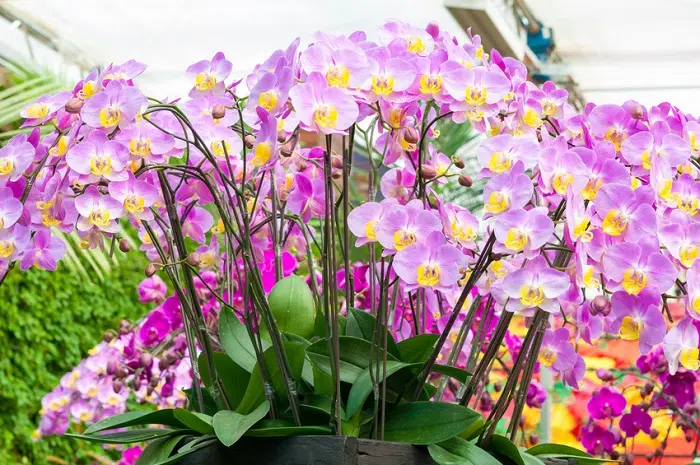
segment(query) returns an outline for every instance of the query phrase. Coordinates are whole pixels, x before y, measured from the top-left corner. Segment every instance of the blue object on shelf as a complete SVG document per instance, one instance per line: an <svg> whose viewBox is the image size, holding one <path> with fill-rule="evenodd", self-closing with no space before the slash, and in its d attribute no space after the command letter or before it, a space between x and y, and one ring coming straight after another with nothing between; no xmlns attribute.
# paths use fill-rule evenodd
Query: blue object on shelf
<svg viewBox="0 0 700 465"><path fill-rule="evenodd" d="M543 24L538 21L539 25L540 25L539 32L535 34L528 33L527 38L527 45L540 60L546 61L553 46L554 41L553 41L551 28L545 28Z"/></svg>

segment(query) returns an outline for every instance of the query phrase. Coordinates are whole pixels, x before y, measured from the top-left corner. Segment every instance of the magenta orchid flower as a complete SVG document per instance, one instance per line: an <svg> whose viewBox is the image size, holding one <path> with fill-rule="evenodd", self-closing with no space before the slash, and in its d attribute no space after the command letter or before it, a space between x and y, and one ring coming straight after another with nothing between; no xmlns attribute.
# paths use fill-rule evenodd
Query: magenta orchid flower
<svg viewBox="0 0 700 465"><path fill-rule="evenodd" d="M293 191L289 194L287 202L287 207L291 212L300 216L306 224L313 217L319 218L325 214L325 187L323 179L316 179L310 180L305 174L296 174L294 178L294 182L296 186Z"/></svg>
<svg viewBox="0 0 700 465"><path fill-rule="evenodd" d="M613 294L611 301L612 311L611 316L610 329L615 332L619 332L621 339L631 341L638 341L640 353L645 354L650 352L653 346L662 342L666 331L666 326L664 318L660 310L660 297L656 295L645 293L638 295L631 295L620 291Z"/></svg>
<svg viewBox="0 0 700 465"><path fill-rule="evenodd" d="M407 52L422 56L426 56L430 54L434 47L434 41L431 35L426 31L396 20L392 20L384 24L379 30L379 37L382 44L386 45L391 49L393 54L397 54L403 52Z"/></svg>
<svg viewBox="0 0 700 465"><path fill-rule="evenodd" d="M144 303L160 303L164 301L167 291L167 285L157 274L142 280L138 287L139 298L139 302Z"/></svg>
<svg viewBox="0 0 700 465"><path fill-rule="evenodd" d="M186 72L188 77L194 82L194 86L190 92L190 97L195 97L203 94L212 93L219 95L224 94L224 80L230 75L232 68L232 63L226 59L222 52L217 52L211 60L202 60L189 66Z"/></svg>
<svg viewBox="0 0 700 465"><path fill-rule="evenodd" d="M251 89L249 101L263 108L274 115L284 106L287 101L289 92L294 83L293 69L286 65L286 61L281 60L273 71L265 72ZM237 113L232 111L226 113Z"/></svg>
<svg viewBox="0 0 700 465"><path fill-rule="evenodd" d="M601 142L596 145L595 150L591 150L586 148L575 148L570 151L577 154L586 167L588 180L581 193L584 200L594 200L601 187L605 185L614 184L629 186L631 181L630 175L626 167L615 159L615 148L613 144L608 142Z"/></svg>
<svg viewBox="0 0 700 465"><path fill-rule="evenodd" d="M659 228L658 232L658 236L661 242L667 249L672 257L679 261L686 268L691 268L700 255L700 223L691 221L688 216L675 209L670 215L668 223Z"/></svg>
<svg viewBox="0 0 700 465"><path fill-rule="evenodd" d="M382 204L375 202L367 202L352 210L348 216L348 226L357 239L355 246L359 247L363 245L377 241L376 227L383 213Z"/></svg>
<svg viewBox="0 0 700 465"><path fill-rule="evenodd" d="M369 54L369 76L365 87L367 91L367 98L369 102L375 102L380 99L384 99L390 101L400 100L403 92L408 90L414 82L416 78L416 71L411 63L401 58L396 57L392 58L389 50L385 48L378 48L373 50Z"/></svg>
<svg viewBox="0 0 700 465"><path fill-rule="evenodd" d="M122 181L127 179L128 175L125 169L129 159L129 150L119 142L109 139L105 133L94 129L85 140L71 148L66 156L67 165L74 171L80 175L80 182L86 183L94 183L104 178L111 181Z"/></svg>
<svg viewBox="0 0 700 465"><path fill-rule="evenodd" d="M617 152L619 152L624 141L628 138L629 134L628 125L630 118L624 108L616 105L600 105L593 108L588 116L590 127L592 132L595 137L612 143L615 147Z"/></svg>
<svg viewBox="0 0 700 465"><path fill-rule="evenodd" d="M598 393L592 396L587 405L588 412L592 418L602 420L617 417L621 415L627 403L625 397L615 388L613 387L603 386Z"/></svg>
<svg viewBox="0 0 700 465"><path fill-rule="evenodd" d="M444 204L441 210L441 215L444 229L450 238L462 246L472 249L475 248L475 242L480 230L479 220L473 216L469 210L453 204Z"/></svg>
<svg viewBox="0 0 700 465"><path fill-rule="evenodd" d="M515 167L517 162L521 162L522 169L519 172L533 168L537 161L539 153L539 148L536 142L527 137L514 137L508 134L503 134L488 139L478 147L477 157L481 166L484 167L479 174L480 177L489 177L504 173L509 172Z"/></svg>
<svg viewBox="0 0 700 465"><path fill-rule="evenodd" d="M110 233L115 233L119 231L119 225L118 221L122 213L122 203L110 196L101 194L95 186L89 186L84 193L75 199L75 207L80 215L76 226L79 231L87 232L94 229Z"/></svg>
<svg viewBox="0 0 700 465"><path fill-rule="evenodd" d="M496 237L506 250L512 253L523 252L528 259L538 255L540 249L551 237L554 230L554 225L547 213L547 208L539 207L531 210L511 210L498 216L495 223L494 230Z"/></svg>
<svg viewBox="0 0 700 465"><path fill-rule="evenodd" d="M141 121L133 124L121 130L115 139L127 147L132 160L158 163L164 161L164 155L171 151L174 147L175 141L174 137L161 131L145 121Z"/></svg>
<svg viewBox="0 0 700 465"><path fill-rule="evenodd" d="M114 199L123 205L124 210L134 217L140 220L151 220L153 217L150 207L154 206L160 197L158 189L151 184L145 181L135 179L131 173L129 173L128 179L124 181L115 181L110 183L108 187L109 195Z"/></svg>
<svg viewBox="0 0 700 465"><path fill-rule="evenodd" d="M698 346L700 341L697 327L693 318L685 318L672 328L669 331L663 338L663 347L664 355L668 362L669 372L672 376L678 369L679 363L684 368L688 370L695 371L700 368L700 350Z"/></svg>
<svg viewBox="0 0 700 465"><path fill-rule="evenodd" d="M14 197L13 191L9 188L0 189L0 230L12 227L19 219L22 215L23 211L23 205L21 201Z"/></svg>
<svg viewBox="0 0 700 465"><path fill-rule="evenodd" d="M26 227L20 224L16 224L10 228L0 230L0 263L9 263L17 259L26 250L31 238L29 228Z"/></svg>
<svg viewBox="0 0 700 465"><path fill-rule="evenodd" d="M543 150L539 161L540 173L544 186L543 192L548 193L555 193L561 196L566 196L567 186L571 185L577 192L583 190L587 183L588 179L588 171L585 166L578 153L572 150L561 150L561 144L556 144L548 147Z"/></svg>
<svg viewBox="0 0 700 465"><path fill-rule="evenodd" d="M640 131L630 136L622 145L621 152L625 160L632 165L640 167L648 171L658 157L667 159L670 165L674 168L685 162L690 156L690 151L689 144L678 135L670 133L670 129L666 123L660 121L653 125L650 131Z"/></svg>
<svg viewBox="0 0 700 465"><path fill-rule="evenodd" d="M81 116L86 124L94 128L101 128L109 131L118 126L123 128L132 123L140 112L147 107L148 102L145 96L135 87L125 86L119 81L110 81L105 88L87 101L81 110Z"/></svg>
<svg viewBox="0 0 700 465"><path fill-rule="evenodd" d="M422 242L413 244L402 249L398 252L394 261L394 269L399 277L406 283L408 291L419 287L445 291L460 279L459 266L462 255L456 247L446 243L444 235L439 231L433 231Z"/></svg>
<svg viewBox="0 0 700 465"><path fill-rule="evenodd" d="M368 76L369 63L366 56L360 48L353 44L346 42L337 47L332 47L323 42L312 45L301 54L301 67L308 74L316 72L324 76L328 85L332 87L356 89L363 85Z"/></svg>
<svg viewBox="0 0 700 465"><path fill-rule="evenodd" d="M491 178L484 188L483 197L485 210L490 214L497 215L510 210L522 209L529 202L533 195L534 191L531 180L527 175L523 173L521 168L514 168L513 170L499 174Z"/></svg>
<svg viewBox="0 0 700 465"><path fill-rule="evenodd" d="M162 311L157 310L150 313L139 329L139 339L142 344L147 347L153 346L163 341L170 331L170 322Z"/></svg>
<svg viewBox="0 0 700 465"><path fill-rule="evenodd" d="M620 236L624 239L638 237L646 237L656 235L656 218L654 210L651 205L653 193L652 189L640 188L635 191L629 187L615 184L602 186L597 194L595 204L597 214L602 221L601 229L607 234L615 237Z"/></svg>
<svg viewBox="0 0 700 465"><path fill-rule="evenodd" d="M510 299L506 307L506 311L521 313L528 315L534 313L534 309L539 308L550 313L555 313L559 311L559 305L557 299L569 289L570 281L566 273L550 268L544 258L540 256L528 262L525 267L509 273L503 280L502 287L505 293Z"/></svg>
<svg viewBox="0 0 700 465"><path fill-rule="evenodd" d="M403 203L408 202L410 198L411 190L414 184L416 175L414 170L410 166L405 168L394 168L386 172L382 177L380 184L380 189L385 198L394 198Z"/></svg>
<svg viewBox="0 0 700 465"><path fill-rule="evenodd" d="M676 206L679 210L685 213L689 216L694 217L697 215L700 204L700 181L696 180L694 175L683 173L673 184L671 191L672 198L675 200Z"/></svg>
<svg viewBox="0 0 700 465"><path fill-rule="evenodd" d="M307 129L325 134L343 133L347 129L356 121L359 111L353 98L337 87L330 87L321 73L311 73L305 83L296 86L289 92L292 102L301 122Z"/></svg>
<svg viewBox="0 0 700 465"><path fill-rule="evenodd" d="M268 166L276 161L277 157L277 119L262 107L258 107L257 111L260 121L260 129L252 150L253 157L249 160L252 167L263 167Z"/></svg>
<svg viewBox="0 0 700 465"><path fill-rule="evenodd" d="M27 127L41 125L52 119L56 116L57 111L63 108L72 95L71 92L66 91L55 94L48 94L41 97L34 102L28 105L20 112L20 116L26 119L21 127Z"/></svg>
<svg viewBox="0 0 700 465"><path fill-rule="evenodd" d="M197 207L188 208L186 207L181 207L180 217L181 217L183 235L200 244L206 242L206 234L214 225L213 215L203 208Z"/></svg>
<svg viewBox="0 0 700 465"><path fill-rule="evenodd" d="M17 181L32 163L35 156L35 149L33 145L28 142L28 137L24 134L20 134L9 141L4 147L0 148L0 186L4 185L7 181L13 182Z"/></svg>
<svg viewBox="0 0 700 465"><path fill-rule="evenodd" d="M649 414L638 405L632 405L629 413L622 415L620 422L620 429L625 432L627 439L636 436L641 431L642 431L648 434L651 432L652 418Z"/></svg>
<svg viewBox="0 0 700 465"><path fill-rule="evenodd" d="M439 217L432 212L424 209L422 201L415 199L404 206L400 205L389 206L376 227L376 238L384 248L383 255L387 256L396 253L415 243L424 241L433 231L441 231L442 225Z"/></svg>
<svg viewBox="0 0 700 465"><path fill-rule="evenodd" d="M541 365L552 369L557 372L561 373L570 370L574 367L576 360L576 353L572 345L569 341L569 332L567 328L560 328L554 331L546 329L543 339L538 359Z"/></svg>
<svg viewBox="0 0 700 465"><path fill-rule="evenodd" d="M627 294L636 295L646 289L654 292L663 293L668 291L674 286L677 275L677 271L672 262L656 248L644 243L638 244L628 242L618 244L608 249L603 258L603 267L606 277L614 282L606 287L610 289L623 289Z"/></svg>
<svg viewBox="0 0 700 465"><path fill-rule="evenodd" d="M511 89L511 83L505 75L499 70L488 70L484 68L469 69L462 67L458 67L446 71L444 77L445 88L449 94L455 101L450 104L450 110L454 111L453 120L457 122L463 122L469 120L473 123L483 123L484 118L490 116L496 112L495 104L501 101Z"/></svg>
<svg viewBox="0 0 700 465"><path fill-rule="evenodd" d="M59 238L51 235L50 230L40 230L34 236L31 245L26 248L22 256L20 263L20 270L26 270L33 267L43 270L55 271L57 268L57 263L62 259L66 252L66 244Z"/></svg>
<svg viewBox="0 0 700 465"><path fill-rule="evenodd" d="M116 65L110 64L102 73L101 78L103 81L118 80L125 81L130 81L144 72L147 66L146 65L135 60L131 59L122 64Z"/></svg>

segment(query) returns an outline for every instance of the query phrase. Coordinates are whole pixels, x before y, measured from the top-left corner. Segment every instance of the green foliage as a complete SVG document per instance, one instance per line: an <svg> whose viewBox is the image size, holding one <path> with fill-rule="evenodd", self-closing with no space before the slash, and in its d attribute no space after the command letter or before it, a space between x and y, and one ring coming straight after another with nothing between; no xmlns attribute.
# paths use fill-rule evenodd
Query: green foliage
<svg viewBox="0 0 700 465"><path fill-rule="evenodd" d="M0 463L46 465L46 456L51 455L73 464L93 463L85 457L85 451L102 451L99 445L58 437L43 439L35 443L30 439L39 422L40 399L58 384L62 375L74 367L101 338L105 329L117 327L121 318L135 319L141 317L149 309L137 301L137 286L143 277L144 260L138 253L131 253L112 268L107 279L99 284L88 283L80 274L68 272L66 266L60 266L58 272L12 270L0 289L0 311L3 328L0 334Z"/></svg>

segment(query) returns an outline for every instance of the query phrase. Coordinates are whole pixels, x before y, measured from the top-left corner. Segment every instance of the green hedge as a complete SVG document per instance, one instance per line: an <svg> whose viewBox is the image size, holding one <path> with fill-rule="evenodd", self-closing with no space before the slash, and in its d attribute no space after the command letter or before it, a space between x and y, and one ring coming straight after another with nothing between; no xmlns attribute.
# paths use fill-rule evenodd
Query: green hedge
<svg viewBox="0 0 700 465"><path fill-rule="evenodd" d="M58 385L61 376L79 362L90 348L100 341L105 329L118 327L120 318L138 318L148 310L147 306L138 303L137 285L143 278L145 261L135 250L113 267L105 282L93 285L76 273L63 266L56 272L13 270L0 289L0 386L0 464L48 464L46 456L56 457L70 464L93 463L84 456L86 451L99 451L99 447L62 437L43 439L35 443L30 438L38 423L41 397Z"/></svg>

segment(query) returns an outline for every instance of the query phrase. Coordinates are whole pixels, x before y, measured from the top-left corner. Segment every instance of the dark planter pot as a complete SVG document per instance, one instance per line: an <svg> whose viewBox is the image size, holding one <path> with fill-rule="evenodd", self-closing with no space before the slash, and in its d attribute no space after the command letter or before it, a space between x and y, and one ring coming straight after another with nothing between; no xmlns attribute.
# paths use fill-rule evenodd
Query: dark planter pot
<svg viewBox="0 0 700 465"><path fill-rule="evenodd" d="M352 437L318 436L299 436L283 438L243 438L231 447L227 448L221 445L204 449L184 458L179 464L183 465L394 465L436 465L429 455L427 448L405 444L359 439ZM556 460L548 459L544 461L548 465L578 465L575 460Z"/></svg>

